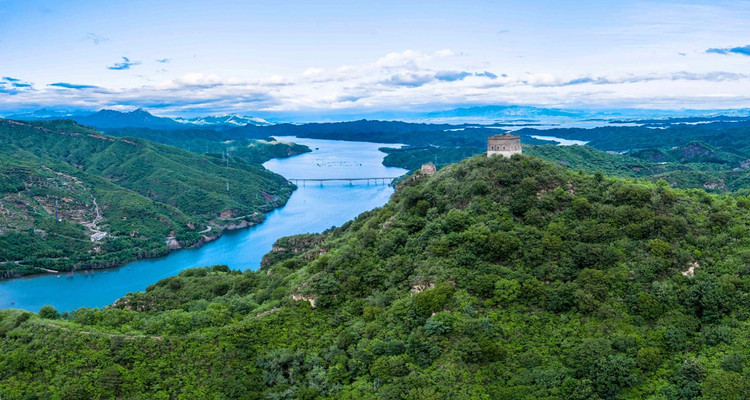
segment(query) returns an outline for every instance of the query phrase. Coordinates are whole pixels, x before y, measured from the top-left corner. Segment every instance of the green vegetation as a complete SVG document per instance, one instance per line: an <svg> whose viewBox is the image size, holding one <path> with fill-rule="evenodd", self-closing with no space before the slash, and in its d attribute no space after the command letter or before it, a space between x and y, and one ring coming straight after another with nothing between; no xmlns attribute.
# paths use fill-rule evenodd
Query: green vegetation
<svg viewBox="0 0 750 400"><path fill-rule="evenodd" d="M324 234L282 239L261 271L234 272L223 266L190 269L118 301L114 306L101 310L83 308L66 314L46 307L39 315L12 310L0 311L0 398L68 398L293 399L334 398L349 399L743 399L750 397L747 332L750 328L750 200L742 196L711 195L701 190L673 189L666 183L579 173L530 156L488 157L480 155L443 169L431 177L406 179L388 204Z"/></svg>
<svg viewBox="0 0 750 400"><path fill-rule="evenodd" d="M205 240L204 235L219 236L221 228L246 226L263 220L264 213L285 203L294 188L284 178L242 158L233 158L229 164L218 155L200 155L140 139L111 137L69 121L23 122L0 120L0 249L0 278L42 272L42 268L63 271L80 268L112 266L144 257L164 254L169 250L164 239L174 237L172 247L198 244ZM60 221L54 221L56 202ZM216 227L208 234L207 225Z"/></svg>
<svg viewBox="0 0 750 400"><path fill-rule="evenodd" d="M383 165L391 167L400 167L411 171L419 169L421 165L432 161L438 168L455 163L472 156L486 152L486 147L444 147L424 146L426 147L407 147L399 149L385 147L379 149L387 154L383 161Z"/></svg>
<svg viewBox="0 0 750 400"><path fill-rule="evenodd" d="M616 176L645 178L654 181L665 180L674 187L704 189L711 192L738 192L750 195L750 121L734 121L691 125L671 124L624 127L608 126L591 129L572 128L543 130L526 128L515 132L521 136L527 153L561 163L570 167L589 172L598 171ZM382 149L388 153L383 165L416 170L424 163L433 162L439 167L457 162L464 158L485 152L487 136L501 133L500 128L509 127L498 124L488 126L408 123L393 121L360 121L296 125L284 124L269 126L248 126L231 130L235 134L255 136L284 135L324 139L366 141L408 144L404 149ZM544 145L551 142L533 138L534 135L589 141L588 146L553 147Z"/></svg>
<svg viewBox="0 0 750 400"><path fill-rule="evenodd" d="M691 125L680 124L661 126L657 129L639 126L635 127L626 127L608 126L589 129L574 128L545 130L523 129L517 132L522 135L541 135L589 141L588 145L606 151L627 151L637 149L669 149L686 145L692 142L701 142L730 153L741 154L747 154L750 149L750 137L747 133L750 129L750 120L740 122L719 122Z"/></svg>
<svg viewBox="0 0 750 400"><path fill-rule="evenodd" d="M671 149L647 149L631 151L624 154L606 152L587 146L528 145L529 138L523 136L524 153L556 162L574 170L580 170L591 173L600 172L613 176L645 178L654 182L665 179L672 187L687 188L698 188L717 193L732 191L750 195L750 148L745 157L717 149L703 143L693 142ZM486 152L486 147L408 147L403 149L381 149L388 153L383 162L386 166L400 167L412 170L418 169L423 163L432 162L441 167L461 160L461 159Z"/></svg>
<svg viewBox="0 0 750 400"><path fill-rule="evenodd" d="M244 161L251 163L260 164L273 158L281 158L312 151L308 147L300 144L279 142L261 132L255 135L235 130L224 130L220 131L205 129L158 130L143 128L122 128L120 129L108 129L106 133L121 137L137 137L164 144L177 147L197 153L223 154L228 151L232 158L240 158Z"/></svg>
<svg viewBox="0 0 750 400"><path fill-rule="evenodd" d="M465 124L459 125L441 124L410 123L394 121L358 120L357 121L330 123L311 123L298 125L290 124L281 124L266 126L254 126L248 125L227 131L232 134L255 138L273 136L294 136L304 138L355 141L363 141L381 143L393 143L406 144L411 146L472 147L485 147L487 142L487 136L504 132L500 129L514 126L508 125L495 124L488 126ZM540 144L544 142L529 137L527 143Z"/></svg>

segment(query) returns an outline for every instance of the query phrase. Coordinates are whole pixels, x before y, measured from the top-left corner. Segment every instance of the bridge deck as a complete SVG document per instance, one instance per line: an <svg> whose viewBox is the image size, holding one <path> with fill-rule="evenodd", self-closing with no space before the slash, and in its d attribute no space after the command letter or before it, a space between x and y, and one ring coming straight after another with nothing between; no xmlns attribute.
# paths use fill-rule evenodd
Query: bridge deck
<svg viewBox="0 0 750 400"><path fill-rule="evenodd" d="M303 182L314 182L337 181L358 181L381 180L393 180L399 177L360 177L358 178L287 178L288 181Z"/></svg>

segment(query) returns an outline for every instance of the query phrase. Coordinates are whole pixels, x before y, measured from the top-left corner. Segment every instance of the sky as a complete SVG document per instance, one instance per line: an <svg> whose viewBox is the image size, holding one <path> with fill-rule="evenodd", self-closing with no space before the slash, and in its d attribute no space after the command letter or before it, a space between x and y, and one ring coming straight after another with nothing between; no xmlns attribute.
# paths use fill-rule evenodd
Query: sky
<svg viewBox="0 0 750 400"><path fill-rule="evenodd" d="M187 116L234 113L246 115L305 112L369 112L393 110L427 111L479 105L526 105L567 108L596 108L713 109L750 107L750 1L629 1L603 0L592 2L562 0L518 1L359 1L167 1L0 0L0 115L45 107L63 110L131 109L142 107L158 115Z"/></svg>

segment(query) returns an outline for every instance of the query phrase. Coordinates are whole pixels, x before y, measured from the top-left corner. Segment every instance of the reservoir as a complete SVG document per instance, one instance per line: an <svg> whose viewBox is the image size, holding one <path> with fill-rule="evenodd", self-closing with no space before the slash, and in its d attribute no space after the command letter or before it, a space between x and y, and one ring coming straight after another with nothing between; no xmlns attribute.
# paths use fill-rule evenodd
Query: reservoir
<svg viewBox="0 0 750 400"><path fill-rule="evenodd" d="M303 233L316 233L340 225L362 213L386 204L394 189L380 181L327 181L323 182L300 182L285 206L268 213L264 222L258 226L236 231L226 232L222 237L199 248L179 250L164 257L133 262L118 268L34 276L9 280L0 282L0 308L17 308L36 312L44 305L52 305L59 311L68 311L83 307L104 307L130 292L143 291L151 284L191 267L224 264L233 269L257 269L263 256L270 251L274 242L280 237ZM374 143L276 137L282 141L291 141L309 146L314 151L288 158L271 160L264 164L266 168L288 178L309 178L318 179L341 178L395 177L408 172L403 169L382 166L383 154L378 147L395 147L399 145Z"/></svg>
<svg viewBox="0 0 750 400"><path fill-rule="evenodd" d="M584 146L589 142L587 141L569 139L565 139L552 136L531 135L531 137L536 139L550 141L557 142L557 145L564 146L568 146L577 145Z"/></svg>

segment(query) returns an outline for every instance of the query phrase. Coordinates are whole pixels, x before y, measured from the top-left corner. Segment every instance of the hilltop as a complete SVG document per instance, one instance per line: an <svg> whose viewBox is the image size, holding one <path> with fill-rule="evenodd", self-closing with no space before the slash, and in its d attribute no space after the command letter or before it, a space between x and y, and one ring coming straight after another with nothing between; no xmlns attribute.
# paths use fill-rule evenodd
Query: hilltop
<svg viewBox="0 0 750 400"><path fill-rule="evenodd" d="M617 126L607 126L587 129L565 128L544 130L529 128L513 131L522 137L524 152L556 162L571 168L593 173L598 171L616 176L645 178L654 182L665 179L672 187L687 188L698 188L713 192L733 192L747 194L750 190L750 143L747 138L750 133L750 124L742 119L729 122L712 122L696 125L672 124L666 119L659 129L648 126L623 127ZM470 156L486 152L486 135L492 130L488 128L467 128L460 132L447 131L441 136L434 136L425 143L406 142L412 145L400 149L386 148L382 150L390 154L384 160L385 165L415 170L423 163L432 162L440 166L453 163ZM535 137L553 137L587 142L585 146L556 146ZM455 135L453 142L442 140Z"/></svg>
<svg viewBox="0 0 750 400"><path fill-rule="evenodd" d="M150 286L146 292L130 294L104 310L82 309L61 315L47 307L37 315L19 311L0 311L1 396L15 398L31 392L40 397L89 398L112 397L418 399L615 399L619 398L734 399L750 397L746 334L750 312L750 241L750 199L715 195L703 191L671 189L668 184L579 173L528 155L508 159L479 155L445 168L430 178L414 175L402 183L389 203L327 233L280 239L260 271L234 272L223 266L190 269Z"/></svg>
<svg viewBox="0 0 750 400"><path fill-rule="evenodd" d="M247 226L262 221L266 212L285 203L294 187L281 176L268 171L258 164L239 158L227 163L218 155L201 155L141 139L112 137L70 121L49 121L27 122L0 120L0 211L3 217L0 223L0 246L3 250L0 260L0 277L39 272L44 268L60 271L91 267L113 266L142 257L164 254L169 248L186 247L217 237L222 230ZM254 155L264 160L263 149ZM59 221L55 221L56 207Z"/></svg>

